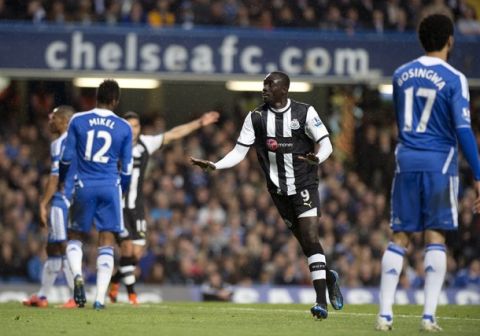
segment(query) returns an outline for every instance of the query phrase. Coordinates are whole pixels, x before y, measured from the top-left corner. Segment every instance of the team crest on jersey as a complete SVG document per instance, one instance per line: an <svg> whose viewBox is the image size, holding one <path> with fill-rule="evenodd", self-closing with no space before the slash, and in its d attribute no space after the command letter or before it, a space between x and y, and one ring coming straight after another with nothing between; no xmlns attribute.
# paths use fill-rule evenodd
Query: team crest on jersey
<svg viewBox="0 0 480 336"><path fill-rule="evenodd" d="M300 124L298 120L297 119L293 119L291 122L290 126L292 130L298 130L300 128Z"/></svg>

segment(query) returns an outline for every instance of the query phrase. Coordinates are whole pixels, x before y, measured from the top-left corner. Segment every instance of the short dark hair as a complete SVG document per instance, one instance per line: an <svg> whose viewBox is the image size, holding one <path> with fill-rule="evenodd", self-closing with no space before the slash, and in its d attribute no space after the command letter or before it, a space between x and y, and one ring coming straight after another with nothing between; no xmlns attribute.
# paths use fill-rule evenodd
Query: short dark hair
<svg viewBox="0 0 480 336"><path fill-rule="evenodd" d="M450 36L453 36L454 30L454 26L452 20L447 16L443 14L434 14L427 16L421 21L419 25L418 32L419 39L422 45L426 52L430 52L439 51L445 47Z"/></svg>
<svg viewBox="0 0 480 336"><path fill-rule="evenodd" d="M120 88L118 84L115 80L111 79L105 79L99 86L97 90L97 103L104 104L110 104L114 101L118 101L120 98Z"/></svg>
<svg viewBox="0 0 480 336"><path fill-rule="evenodd" d="M127 120L130 119L135 119L140 120L140 117L138 113L131 111L126 112L123 116L123 118Z"/></svg>
<svg viewBox="0 0 480 336"><path fill-rule="evenodd" d="M276 77L280 78L281 81L286 88L289 89L290 83L290 79L288 75L286 73L278 71L275 71L270 73L270 75L272 75Z"/></svg>

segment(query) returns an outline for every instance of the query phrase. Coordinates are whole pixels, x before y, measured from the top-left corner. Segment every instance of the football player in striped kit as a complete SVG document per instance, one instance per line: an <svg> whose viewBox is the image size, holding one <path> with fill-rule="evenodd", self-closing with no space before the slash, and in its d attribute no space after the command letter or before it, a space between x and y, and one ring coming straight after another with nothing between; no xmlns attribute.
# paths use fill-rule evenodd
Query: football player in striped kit
<svg viewBox="0 0 480 336"><path fill-rule="evenodd" d="M138 304L137 296L134 286L136 281L135 276L135 270L136 264L143 254L146 243L146 235L147 225L144 212L143 184L148 161L151 155L162 146L182 138L199 129L217 122L219 118L219 113L215 111L210 111L205 113L200 117L190 122L175 127L165 132L154 135L145 135L141 134L140 116L134 112L128 112L122 117L128 121L132 128L133 136L133 167L131 181L125 196L123 210L125 225L125 230L118 235L118 238L121 250L121 255L117 271L112 278L108 294L112 303L117 301L121 280L127 288L129 302L134 305Z"/></svg>
<svg viewBox="0 0 480 336"><path fill-rule="evenodd" d="M192 163L206 170L224 169L232 167L243 160L252 145L256 148L258 160L266 178L267 186L273 201L285 222L299 242L304 253L307 258L316 295L316 303L311 309L312 315L318 319L325 319L328 315L326 295L327 286L330 301L334 309L343 309L343 298L340 290L338 273L328 269L323 249L319 241L318 231L320 211L320 204L318 190L318 165L327 159L332 152L332 147L327 130L313 106L288 98L290 80L287 74L280 72L271 72L264 78L262 95L264 103L249 113L246 117L235 147L222 159L215 163L205 160L192 158Z"/></svg>

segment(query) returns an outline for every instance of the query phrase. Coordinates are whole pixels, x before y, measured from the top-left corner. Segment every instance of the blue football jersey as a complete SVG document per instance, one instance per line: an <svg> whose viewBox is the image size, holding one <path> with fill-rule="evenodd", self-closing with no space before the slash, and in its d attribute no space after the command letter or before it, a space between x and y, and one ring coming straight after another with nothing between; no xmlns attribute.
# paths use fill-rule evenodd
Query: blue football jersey
<svg viewBox="0 0 480 336"><path fill-rule="evenodd" d="M397 171L404 172L426 171L456 174L458 155L456 129L461 128L470 128L469 94L467 80L463 74L439 58L423 56L398 68L395 72L393 78L393 93L399 138L396 152L397 162Z"/></svg>
<svg viewBox="0 0 480 336"><path fill-rule="evenodd" d="M65 131L60 137L56 139L52 142L50 147L51 161L51 170L49 174L59 176L59 165L62 154L64 150L67 134ZM70 168L67 173L64 183L64 188L63 192L57 191L54 195L54 197L61 197L65 196L70 200L72 196L74 188L75 171L76 169L75 164L75 160L73 160Z"/></svg>
<svg viewBox="0 0 480 336"><path fill-rule="evenodd" d="M121 173L127 175L131 175L132 163L132 133L131 128L127 121L119 117L112 112L105 109L96 108L90 111L75 114L71 119L69 125L65 148L62 157L62 162L69 163L75 156L77 168L77 179L79 184L89 186L111 185L119 182L119 164L120 162Z"/></svg>

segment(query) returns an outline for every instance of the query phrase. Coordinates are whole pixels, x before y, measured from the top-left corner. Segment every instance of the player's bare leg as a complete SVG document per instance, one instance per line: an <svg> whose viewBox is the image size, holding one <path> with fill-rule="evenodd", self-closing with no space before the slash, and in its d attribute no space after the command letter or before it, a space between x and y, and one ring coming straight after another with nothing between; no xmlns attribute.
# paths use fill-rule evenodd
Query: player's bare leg
<svg viewBox="0 0 480 336"><path fill-rule="evenodd" d="M425 286L424 290L425 294L425 300L423 314L421 324L421 329L427 331L441 331L442 329L437 324L435 315L438 302L446 272L446 258L445 235L442 231L427 230L425 233L425 237L426 247L424 260L425 276Z"/></svg>
<svg viewBox="0 0 480 336"><path fill-rule="evenodd" d="M393 234L392 241L386 249L382 258L382 268L380 290L379 300L380 302L380 309L376 324L376 329L380 331L385 331L392 330L393 326L393 310L392 308L396 291L403 265L404 255L409 243L409 235L404 232L397 232Z"/></svg>
<svg viewBox="0 0 480 336"><path fill-rule="evenodd" d="M318 217L306 217L298 218L297 225L294 226L293 233L299 242L304 253L307 258L312 278L313 285L316 293L316 303L311 309L312 315L318 319L324 319L328 317L328 313L326 295L326 283L327 273L326 261L322 246L321 246L318 235Z"/></svg>
<svg viewBox="0 0 480 336"><path fill-rule="evenodd" d="M133 253L134 257L137 262L142 258L145 251L145 249L144 245L142 245L135 243L135 240L133 243Z"/></svg>

